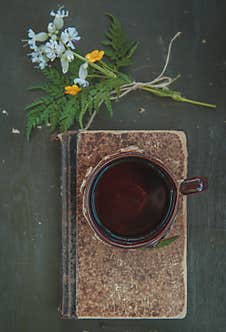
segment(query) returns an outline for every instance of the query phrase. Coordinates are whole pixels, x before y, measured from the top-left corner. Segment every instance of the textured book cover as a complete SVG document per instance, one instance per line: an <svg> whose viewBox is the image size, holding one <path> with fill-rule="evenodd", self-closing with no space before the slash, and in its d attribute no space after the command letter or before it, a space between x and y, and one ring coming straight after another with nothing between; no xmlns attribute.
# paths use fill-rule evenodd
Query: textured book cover
<svg viewBox="0 0 226 332"><path fill-rule="evenodd" d="M161 160L174 175L179 182L187 176L187 150L185 133L178 131L81 131L59 135L62 145L62 300L60 310L62 318L182 318L186 315L187 297L186 245L187 238L186 217L186 197L181 195L177 218L167 237L179 235L178 239L167 247L150 249L138 249L132 250L116 248L108 245L97 239L84 217L83 212L81 187L87 173L102 159L107 156L132 146L143 150L147 158L151 156Z"/></svg>

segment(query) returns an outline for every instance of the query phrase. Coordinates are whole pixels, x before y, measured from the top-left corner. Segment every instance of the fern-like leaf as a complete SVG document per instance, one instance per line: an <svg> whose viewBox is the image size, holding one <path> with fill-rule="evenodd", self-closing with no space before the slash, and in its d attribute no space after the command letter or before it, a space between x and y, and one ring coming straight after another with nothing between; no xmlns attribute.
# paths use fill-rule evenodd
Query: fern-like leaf
<svg viewBox="0 0 226 332"><path fill-rule="evenodd" d="M66 131L71 127L74 122L79 119L80 107L79 95L75 96L73 96L69 97L66 104L62 111L59 121L59 123L61 131L65 132Z"/></svg>
<svg viewBox="0 0 226 332"><path fill-rule="evenodd" d="M25 111L27 111L43 104L47 103L49 101L49 97L44 97L40 98L37 100L33 102L29 105L25 107Z"/></svg>
<svg viewBox="0 0 226 332"><path fill-rule="evenodd" d="M36 85L28 87L27 90L30 91L34 91L38 90L45 91L46 89L46 84L39 84L41 85Z"/></svg>
<svg viewBox="0 0 226 332"><path fill-rule="evenodd" d="M56 84L65 84L67 81L67 79L65 75L55 68L53 67L48 67L44 69L43 68L42 72L51 83Z"/></svg>
<svg viewBox="0 0 226 332"><path fill-rule="evenodd" d="M38 100L27 107L26 110L28 111L27 115L27 119L26 134L28 141L30 136L32 129L43 123L47 125L49 122L51 125L51 130L55 129L58 122L60 110L64 108L65 104L65 98L67 98L63 95L61 95L56 98L48 97L50 96L43 97Z"/></svg>
<svg viewBox="0 0 226 332"><path fill-rule="evenodd" d="M84 128L83 121L83 119L86 113L89 112L89 114L91 114L93 109L93 93L92 89L88 88L81 92L80 97L80 106L79 123L81 128Z"/></svg>
<svg viewBox="0 0 226 332"><path fill-rule="evenodd" d="M109 95L106 95L104 101L105 106L111 117L112 117L113 113L112 106L111 102L110 97Z"/></svg>
<svg viewBox="0 0 226 332"><path fill-rule="evenodd" d="M131 64L131 58L136 50L138 43L134 41L130 41L127 36L122 27L118 19L114 16L108 13L107 15L111 20L111 24L108 30L105 35L108 38L101 43L108 48L105 50L105 54L114 65L117 69L127 66Z"/></svg>
<svg viewBox="0 0 226 332"><path fill-rule="evenodd" d="M75 59L70 65L69 71L67 75L64 75L55 68L47 68L42 71L47 78L47 82L43 84L31 87L31 90L40 90L46 94L26 107L27 115L27 126L26 130L27 138L29 139L32 130L40 124L51 125L52 130L58 128L62 131L67 131L76 121L83 128L84 119L88 114L91 115L94 110L99 112L100 104L104 104L105 108L112 117L112 107L110 98L112 92L120 91L120 86L131 82L131 80L126 74L118 73L116 78L100 80L92 79L89 87L83 88L81 92L74 96L65 95L64 89L66 84L70 85L73 83L73 79L78 75L79 68L81 64L81 61ZM89 68L89 73L92 77L92 68Z"/></svg>
<svg viewBox="0 0 226 332"><path fill-rule="evenodd" d="M26 135L28 142L29 140L32 129L36 127L40 124L41 124L42 120L41 119L41 115L43 111L43 109L42 105L37 105L34 109L30 110L27 114L26 134Z"/></svg>

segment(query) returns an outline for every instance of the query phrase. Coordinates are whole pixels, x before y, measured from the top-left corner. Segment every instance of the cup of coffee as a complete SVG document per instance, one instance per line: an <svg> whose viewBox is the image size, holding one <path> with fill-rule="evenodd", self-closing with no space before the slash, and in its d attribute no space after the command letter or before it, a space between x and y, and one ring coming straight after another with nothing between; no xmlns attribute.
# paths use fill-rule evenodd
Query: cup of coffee
<svg viewBox="0 0 226 332"><path fill-rule="evenodd" d="M207 179L203 177L197 177L183 180L179 184L171 173L159 160L148 158L139 153L131 152L121 152L99 163L89 176L87 180L84 192L83 207L84 214L91 227L99 238L109 244L119 247L129 249L150 246L155 246L161 239L165 237L173 223L177 213L179 196L202 192L208 188Z"/></svg>

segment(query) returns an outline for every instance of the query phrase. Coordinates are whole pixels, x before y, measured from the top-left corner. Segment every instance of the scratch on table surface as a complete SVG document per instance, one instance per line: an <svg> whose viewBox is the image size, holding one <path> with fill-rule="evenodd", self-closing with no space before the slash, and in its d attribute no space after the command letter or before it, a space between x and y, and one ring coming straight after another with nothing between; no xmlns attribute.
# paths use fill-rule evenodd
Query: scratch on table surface
<svg viewBox="0 0 226 332"><path fill-rule="evenodd" d="M1 112L2 114L8 116L8 113L4 108Z"/></svg>
<svg viewBox="0 0 226 332"><path fill-rule="evenodd" d="M145 109L142 107L141 106L138 110L139 113L141 114L145 112Z"/></svg>
<svg viewBox="0 0 226 332"><path fill-rule="evenodd" d="M12 133L15 134L20 134L20 130L16 129L17 128L12 128Z"/></svg>

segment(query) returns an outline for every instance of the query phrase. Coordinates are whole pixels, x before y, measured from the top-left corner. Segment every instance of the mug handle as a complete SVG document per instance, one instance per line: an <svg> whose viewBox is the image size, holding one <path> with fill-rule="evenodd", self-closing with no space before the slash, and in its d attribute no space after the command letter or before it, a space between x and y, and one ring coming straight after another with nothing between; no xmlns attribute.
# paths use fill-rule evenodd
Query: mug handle
<svg viewBox="0 0 226 332"><path fill-rule="evenodd" d="M180 185L180 189L179 187L180 192L184 195L188 195L202 192L208 189L208 182L207 178L200 176L201 177L196 177L188 179L185 179Z"/></svg>

